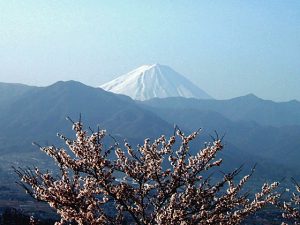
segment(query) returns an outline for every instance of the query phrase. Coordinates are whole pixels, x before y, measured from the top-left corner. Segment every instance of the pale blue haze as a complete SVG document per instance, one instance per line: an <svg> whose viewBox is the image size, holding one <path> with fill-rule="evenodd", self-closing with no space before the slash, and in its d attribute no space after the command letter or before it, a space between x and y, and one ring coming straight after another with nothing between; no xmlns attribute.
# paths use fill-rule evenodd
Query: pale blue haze
<svg viewBox="0 0 300 225"><path fill-rule="evenodd" d="M282 101L300 98L300 1L253 0L227 1L222 0L192 1L82 1L72 1L0 0L0 82L14 82L45 86L59 80L77 80L92 86L98 86L143 64L159 63L168 65L191 80L215 98L221 99L235 97L252 92L262 98Z"/></svg>

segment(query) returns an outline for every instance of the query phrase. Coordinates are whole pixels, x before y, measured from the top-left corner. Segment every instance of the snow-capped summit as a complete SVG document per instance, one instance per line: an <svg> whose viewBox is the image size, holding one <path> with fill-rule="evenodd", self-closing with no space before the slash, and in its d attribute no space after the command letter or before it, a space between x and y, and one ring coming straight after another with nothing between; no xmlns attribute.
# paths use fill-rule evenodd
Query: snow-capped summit
<svg viewBox="0 0 300 225"><path fill-rule="evenodd" d="M178 73L169 67L164 65L156 64L151 65L144 65L136 69L113 80L100 86L102 88L107 91L113 92L119 94L123 94L129 96L134 99L139 100L146 100L157 97L160 98L181 96L182 97L190 97L204 99L210 99L211 97L206 93L182 75Z"/></svg>

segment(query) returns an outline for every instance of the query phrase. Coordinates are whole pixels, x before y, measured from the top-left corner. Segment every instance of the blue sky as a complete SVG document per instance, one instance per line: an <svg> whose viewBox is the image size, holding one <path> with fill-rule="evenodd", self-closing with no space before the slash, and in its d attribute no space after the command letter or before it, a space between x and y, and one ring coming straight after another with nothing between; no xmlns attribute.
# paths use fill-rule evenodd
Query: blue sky
<svg viewBox="0 0 300 225"><path fill-rule="evenodd" d="M22 83L43 86L51 84L59 80L77 80L89 85L97 86L133 69L143 64L159 63L168 65L191 80L215 98L224 99L252 93L262 98L283 101L300 98L300 1L254 0L236 0L178 1L174 0L156 1L125 0L121 1L67 1L1 0L0 5L0 81Z"/></svg>

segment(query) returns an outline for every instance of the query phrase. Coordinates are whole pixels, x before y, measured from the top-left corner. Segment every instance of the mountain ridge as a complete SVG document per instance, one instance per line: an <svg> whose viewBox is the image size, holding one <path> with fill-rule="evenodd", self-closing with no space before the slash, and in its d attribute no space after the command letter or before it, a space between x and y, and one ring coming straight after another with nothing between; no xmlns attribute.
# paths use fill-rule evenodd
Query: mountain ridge
<svg viewBox="0 0 300 225"><path fill-rule="evenodd" d="M179 97L173 97L161 99L157 98L151 99L139 103L154 107L162 107L170 109L181 108L185 108L194 109L215 111L234 121L253 121L265 126L273 126L277 127L289 125L300 125L300 102L294 100L286 102L277 102L262 99L252 94L229 99L223 100L197 99L190 99Z"/></svg>
<svg viewBox="0 0 300 225"><path fill-rule="evenodd" d="M39 164L46 157L30 144L35 141L43 146L53 144L60 146L61 142L56 136L57 132L62 133L69 137L73 137L73 133L70 129L71 125L64 118L68 116L75 120L82 114L84 123L86 128L96 129L98 123L100 128L105 129L121 143L124 137L133 145L143 142L145 138L156 138L163 134L167 136L172 135L174 128L173 124L179 125L184 132L189 133L202 126L204 132L191 148L191 154L198 150L204 142L210 140L209 133L213 134L214 130L220 131L221 136L224 132L229 132L225 137L226 142L230 144L224 152L228 161L228 169L232 164L236 165L241 158L246 161L257 159L250 156L260 156L267 160L281 159L281 154L289 155L288 159L281 163L290 162L295 167L295 159L300 158L296 147L300 145L299 138L300 126L279 128L272 125L258 125L252 121L252 117L247 116L248 111L242 112L247 107L257 109L257 105L254 101L254 108L249 101L244 102L242 97L239 101L201 100L197 99L177 97L161 99L152 99L148 101L135 101L125 95L119 95L97 88L91 87L75 81L61 81L46 87L36 88L11 99L7 94L6 105L0 112L2 119L0 129L0 149L1 157L0 170L6 171L10 167L9 163L18 163L17 165L30 165L34 157ZM258 115L265 111L261 104L271 104L271 110L274 105L289 111L289 104L274 103L254 98L259 102L258 107ZM237 110L244 117L244 121L239 122L227 119L232 113ZM295 118L280 111L274 116L282 118L288 117L296 124ZM294 108L299 113L298 104L291 102ZM286 147L292 151L278 151ZM243 104L235 107L240 100ZM281 119L279 123L286 124ZM249 110L250 115L255 111ZM265 114L269 117L269 111ZM43 166L48 167L47 162ZM224 117L224 113L229 114ZM225 111L219 110L225 108Z"/></svg>

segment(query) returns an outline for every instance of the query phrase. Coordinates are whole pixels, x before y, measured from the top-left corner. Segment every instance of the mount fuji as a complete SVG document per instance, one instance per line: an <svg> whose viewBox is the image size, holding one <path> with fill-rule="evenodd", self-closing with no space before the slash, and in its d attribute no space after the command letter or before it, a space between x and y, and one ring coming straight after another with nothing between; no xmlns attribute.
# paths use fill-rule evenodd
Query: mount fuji
<svg viewBox="0 0 300 225"><path fill-rule="evenodd" d="M168 66L157 64L152 65L144 65L136 69L113 80L100 86L103 89L114 93L127 95L136 100L146 100L154 98L179 97L193 98L202 99L209 99L213 98L204 91L198 87L182 75L178 73Z"/></svg>

